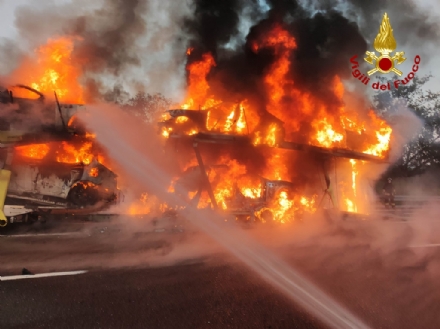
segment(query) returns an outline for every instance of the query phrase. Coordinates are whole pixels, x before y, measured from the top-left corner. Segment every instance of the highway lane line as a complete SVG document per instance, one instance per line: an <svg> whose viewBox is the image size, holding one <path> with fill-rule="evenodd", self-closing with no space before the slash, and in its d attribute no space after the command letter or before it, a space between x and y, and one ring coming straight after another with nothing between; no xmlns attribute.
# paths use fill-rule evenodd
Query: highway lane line
<svg viewBox="0 0 440 329"><path fill-rule="evenodd" d="M4 276L0 276L0 281L5 281L16 280L25 279L40 278L49 277L62 276L66 276L77 275L87 273L87 271L83 270L79 271L61 272L44 273L40 274L26 275Z"/></svg>
<svg viewBox="0 0 440 329"><path fill-rule="evenodd" d="M62 233L45 233L37 234L39 233L33 234L24 234L0 235L0 237L7 238L11 238L30 237L38 237L57 236L87 236L87 234L83 232L66 232Z"/></svg>
<svg viewBox="0 0 440 329"><path fill-rule="evenodd" d="M440 243L432 243L432 244L416 245L410 246L410 248L421 248L436 247L440 247Z"/></svg>

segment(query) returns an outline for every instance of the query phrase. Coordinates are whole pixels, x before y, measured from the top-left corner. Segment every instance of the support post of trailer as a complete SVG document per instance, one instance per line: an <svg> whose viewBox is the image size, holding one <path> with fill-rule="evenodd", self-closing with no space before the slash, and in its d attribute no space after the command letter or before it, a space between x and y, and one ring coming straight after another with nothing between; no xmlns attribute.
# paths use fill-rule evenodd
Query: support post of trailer
<svg viewBox="0 0 440 329"><path fill-rule="evenodd" d="M322 163L323 165L322 167L325 181L326 185L326 189L325 189L322 197L320 202L318 206L318 208L320 208L324 199L326 195L328 195L333 206L335 209L335 205L333 193L333 188L332 186L328 169L329 158L324 158Z"/></svg>
<svg viewBox="0 0 440 329"><path fill-rule="evenodd" d="M200 152L198 148L198 143L194 141L193 146L199 166L203 177L205 187L211 200L214 209L218 209L218 206L210 183L206 171Z"/></svg>
<svg viewBox="0 0 440 329"><path fill-rule="evenodd" d="M63 129L67 129L67 127L63 117L61 107L55 90L54 93L55 98L57 106L57 107L60 117L62 123Z"/></svg>
<svg viewBox="0 0 440 329"><path fill-rule="evenodd" d="M189 204L195 207L197 207L199 203L201 195L203 191L203 185L205 184L201 184L198 189L195 195L190 199Z"/></svg>
<svg viewBox="0 0 440 329"><path fill-rule="evenodd" d="M335 180L335 185L334 183L335 189L335 200L338 210L340 206L340 204L338 189L338 185L337 168L337 158L335 157L333 157L334 164Z"/></svg>

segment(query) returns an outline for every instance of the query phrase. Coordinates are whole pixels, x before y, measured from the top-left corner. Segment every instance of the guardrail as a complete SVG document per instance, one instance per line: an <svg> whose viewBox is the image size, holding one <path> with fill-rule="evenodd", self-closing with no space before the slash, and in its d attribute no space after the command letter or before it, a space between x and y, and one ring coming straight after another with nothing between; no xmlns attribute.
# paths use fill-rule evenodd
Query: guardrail
<svg viewBox="0 0 440 329"><path fill-rule="evenodd" d="M407 220L411 219L412 215L423 207L427 205L434 204L440 204L440 196L425 196L421 195L417 196L407 195L396 195L394 199L396 204L395 208L386 208L382 202L378 201L374 206L371 215L374 216L380 216L386 219ZM431 216L440 217L440 205L438 211L431 210L429 214Z"/></svg>

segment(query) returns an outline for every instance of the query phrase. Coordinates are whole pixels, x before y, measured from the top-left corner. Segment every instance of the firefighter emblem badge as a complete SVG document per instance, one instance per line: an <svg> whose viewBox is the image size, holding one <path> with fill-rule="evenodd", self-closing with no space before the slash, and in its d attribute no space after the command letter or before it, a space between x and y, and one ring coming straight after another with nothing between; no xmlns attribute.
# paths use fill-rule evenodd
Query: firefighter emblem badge
<svg viewBox="0 0 440 329"><path fill-rule="evenodd" d="M395 64L402 64L406 59L404 56L404 52L396 52L393 57L391 54L397 47L396 41L393 35L393 31L387 13L385 13L382 20L379 30L379 32L374 41L374 47L376 51L380 53L379 58L373 50L373 52L367 51L366 53L367 57L363 59L370 64L376 67L367 72L368 77L377 72L385 74L393 72L399 76L403 75L401 71L395 68Z"/></svg>

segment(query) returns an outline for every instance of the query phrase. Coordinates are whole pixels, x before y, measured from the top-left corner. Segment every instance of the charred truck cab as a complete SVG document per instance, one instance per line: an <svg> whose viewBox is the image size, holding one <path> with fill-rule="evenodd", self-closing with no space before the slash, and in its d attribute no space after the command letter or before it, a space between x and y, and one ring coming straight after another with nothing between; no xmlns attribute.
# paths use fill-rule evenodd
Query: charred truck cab
<svg viewBox="0 0 440 329"><path fill-rule="evenodd" d="M50 214L63 214L88 213L100 210L114 203L118 196L117 181L117 175L95 158L89 162L67 163L60 161L56 161L56 157L50 156L37 158L23 156L17 149L43 143L60 143L81 140L81 134L85 135L80 126L75 124L74 116L77 112L85 109L84 105L66 104L52 103L45 104L43 95L29 87L17 86L39 95L39 99L16 98L10 90L0 91L0 112L14 109L13 114L3 117L0 124L0 226L6 226L8 222L18 222L25 221ZM35 123L31 115L38 114Z"/></svg>

